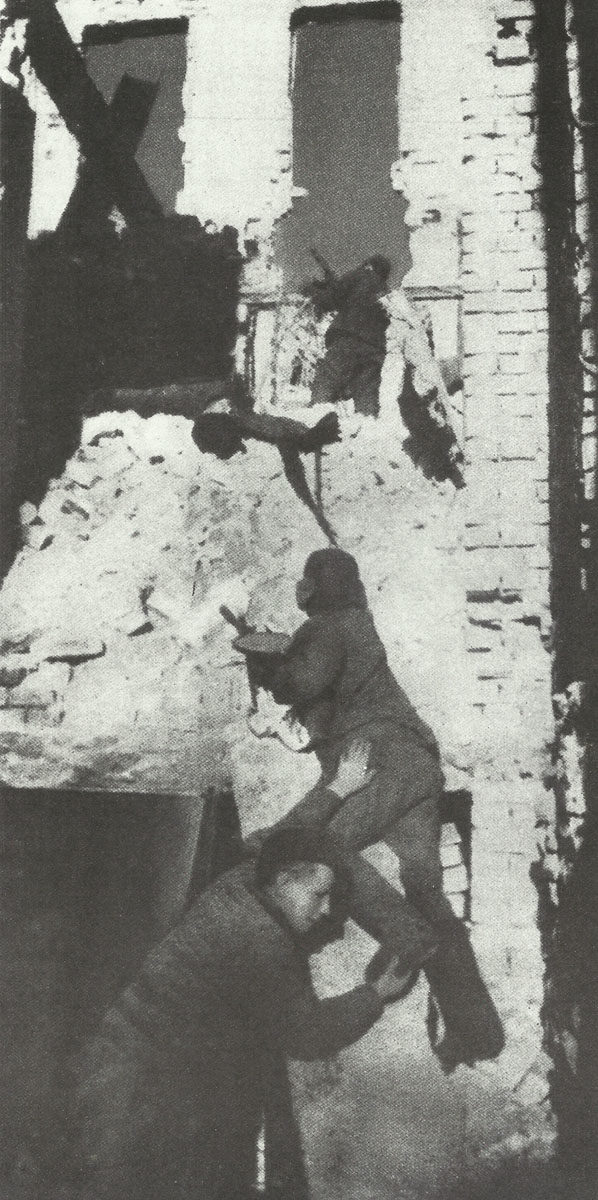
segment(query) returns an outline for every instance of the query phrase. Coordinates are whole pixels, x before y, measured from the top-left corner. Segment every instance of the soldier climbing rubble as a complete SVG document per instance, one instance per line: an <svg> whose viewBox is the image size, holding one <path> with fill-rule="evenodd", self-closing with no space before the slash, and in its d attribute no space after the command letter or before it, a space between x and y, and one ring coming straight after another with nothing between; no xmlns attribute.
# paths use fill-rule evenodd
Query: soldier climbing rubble
<svg viewBox="0 0 598 1200"><path fill-rule="evenodd" d="M249 650L253 684L266 688L278 703L292 705L309 736L309 746L321 765L321 777L316 785L275 828L300 823L314 830L344 858L354 879L350 915L382 945L377 959L381 967L391 954L398 954L404 968L425 969L432 992L430 1031L435 1051L447 1072L459 1063L497 1057L504 1045L502 1025L479 972L465 928L455 915L442 887L439 804L444 787L437 741L391 673L382 642L376 632L355 558L338 548L312 552L296 589L297 603L308 617L282 653L260 656L253 637L236 641L239 648ZM356 739L368 743L371 777L365 773L359 787L342 801L329 787L341 759ZM399 858L406 900L387 884L358 852L383 839ZM250 837L247 848L256 850L265 834L262 830Z"/></svg>
<svg viewBox="0 0 598 1200"><path fill-rule="evenodd" d="M375 254L348 274L337 277L325 260L312 248L312 253L324 272L324 280L315 280L303 289L312 298L317 318L329 312L335 313L325 335L326 352L316 366L311 392L311 405L335 403L352 398L357 413L377 417L380 411L380 383L387 350L387 337L395 293L389 293L388 280L393 266L385 256ZM429 339L412 311L415 329L409 340L409 353L403 352L405 367L402 385L397 400L403 422L409 434L403 447L428 478L451 481L457 489L464 485L462 473L463 457L440 394L445 389ZM405 296L400 293L402 307L410 307ZM417 386L421 377L426 381L423 392Z"/></svg>

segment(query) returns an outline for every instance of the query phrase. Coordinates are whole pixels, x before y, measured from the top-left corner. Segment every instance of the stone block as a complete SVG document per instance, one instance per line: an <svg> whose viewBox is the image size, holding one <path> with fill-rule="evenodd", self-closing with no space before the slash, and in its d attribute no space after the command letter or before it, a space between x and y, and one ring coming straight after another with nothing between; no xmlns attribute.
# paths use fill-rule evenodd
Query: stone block
<svg viewBox="0 0 598 1200"><path fill-rule="evenodd" d="M507 139L519 140L534 133L534 129L533 118L519 114L512 111L509 114L496 116L495 130L498 135Z"/></svg>
<svg viewBox="0 0 598 1200"><path fill-rule="evenodd" d="M119 442L116 449L99 460L97 466L102 479L111 479L129 469L137 459L129 447Z"/></svg>
<svg viewBox="0 0 598 1200"><path fill-rule="evenodd" d="M12 748L18 753L20 737L26 735L26 712L22 709L3 707L0 710L0 754L8 753ZM36 748L36 754L42 753L39 744Z"/></svg>
<svg viewBox="0 0 598 1200"><path fill-rule="evenodd" d="M40 551L45 549L52 544L54 537L54 533L49 530L46 525L37 521L25 527L24 532L24 541L25 545L34 550Z"/></svg>
<svg viewBox="0 0 598 1200"><path fill-rule="evenodd" d="M58 704L54 704L47 707L40 707L36 706L23 709L26 727L29 732L35 729L44 729L60 725L64 718L64 709Z"/></svg>
<svg viewBox="0 0 598 1200"><path fill-rule="evenodd" d="M100 472L96 463L76 456L68 462L65 472L66 476L76 484L85 489L91 488L96 481L100 479Z"/></svg>

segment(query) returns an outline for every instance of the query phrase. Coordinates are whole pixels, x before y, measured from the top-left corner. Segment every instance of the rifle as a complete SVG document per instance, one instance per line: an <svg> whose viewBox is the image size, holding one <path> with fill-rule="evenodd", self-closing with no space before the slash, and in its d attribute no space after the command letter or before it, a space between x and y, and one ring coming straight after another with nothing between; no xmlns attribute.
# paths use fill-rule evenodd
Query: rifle
<svg viewBox="0 0 598 1200"><path fill-rule="evenodd" d="M336 282L338 277L324 257L312 246L309 251L324 274L326 283L331 284Z"/></svg>

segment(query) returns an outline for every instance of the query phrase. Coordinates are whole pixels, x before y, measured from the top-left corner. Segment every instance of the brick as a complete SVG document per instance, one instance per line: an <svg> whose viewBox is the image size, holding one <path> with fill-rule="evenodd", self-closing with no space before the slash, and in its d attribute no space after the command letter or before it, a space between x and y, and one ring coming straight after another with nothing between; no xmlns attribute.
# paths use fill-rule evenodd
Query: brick
<svg viewBox="0 0 598 1200"><path fill-rule="evenodd" d="M101 473L96 463L92 461L91 462L75 457L67 463L65 473L67 477L79 486L85 489L89 489L100 477Z"/></svg>
<svg viewBox="0 0 598 1200"><path fill-rule="evenodd" d="M466 868L463 864L446 867L443 871L443 886L445 894L450 895L454 895L466 892L468 889L468 877Z"/></svg>
<svg viewBox="0 0 598 1200"><path fill-rule="evenodd" d="M487 548L498 548L500 544L500 538L496 526L480 526L475 528L466 530L464 537L464 547L466 551L470 551ZM469 454L469 442L467 448Z"/></svg>
<svg viewBox="0 0 598 1200"><path fill-rule="evenodd" d="M508 332L502 331L496 335L496 345L500 353L546 355L548 350L548 341L546 336L531 328L531 329Z"/></svg>
<svg viewBox="0 0 598 1200"><path fill-rule="evenodd" d="M447 893L449 902L456 916L461 920L465 919L467 908L467 895L464 893Z"/></svg>
<svg viewBox="0 0 598 1200"><path fill-rule="evenodd" d="M497 286L496 272L492 266L488 266L486 270L469 271L467 270L463 272L461 279L463 290L467 295L473 293L480 293L485 294Z"/></svg>
<svg viewBox="0 0 598 1200"><path fill-rule="evenodd" d="M54 534L42 523L36 522L27 526L24 531L24 543L31 549L39 551L46 549L54 541Z"/></svg>
<svg viewBox="0 0 598 1200"><path fill-rule="evenodd" d="M493 344L491 340L490 342L485 344L485 349L481 352L478 351L474 352L467 346L464 356L464 372L469 374L493 376L499 368L499 357L496 349L492 348Z"/></svg>
<svg viewBox="0 0 598 1200"><path fill-rule="evenodd" d="M544 311L546 307L546 299L542 295L533 293L519 293L503 291L496 286L478 294L466 294L463 301L464 315L483 313L516 313L522 311Z"/></svg>
<svg viewBox="0 0 598 1200"><path fill-rule="evenodd" d="M500 136L508 138L521 138L534 133L534 123L533 118L512 112L508 115L504 116L498 116L495 123L495 131Z"/></svg>

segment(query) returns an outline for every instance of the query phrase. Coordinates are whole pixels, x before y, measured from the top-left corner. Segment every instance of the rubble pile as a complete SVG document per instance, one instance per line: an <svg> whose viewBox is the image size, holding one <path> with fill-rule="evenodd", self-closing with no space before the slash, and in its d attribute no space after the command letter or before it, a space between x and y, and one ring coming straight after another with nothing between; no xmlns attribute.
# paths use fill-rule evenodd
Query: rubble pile
<svg viewBox="0 0 598 1200"><path fill-rule="evenodd" d="M260 444L226 462L198 452L191 439L191 421L161 414L145 419L131 412L101 414L85 421L80 448L50 487L38 510L26 503L21 510L24 545L0 593L1 652L0 739L2 780L16 786L94 787L193 793L231 778L245 822L260 824L298 797L317 772L311 756L294 754L272 739L258 739L246 726L249 697L243 664L218 609L223 603L258 626L292 631L302 620L294 599L294 583L308 554L326 541L314 518L289 488L276 447ZM426 480L401 450L400 424L343 413L343 442L325 452L322 474L322 504L342 546L357 556L377 623L395 672L440 738L446 764L463 785L468 769L467 703L470 688L465 646L461 633L463 588L460 572L461 493ZM311 462L305 459L310 485L315 486Z"/></svg>

